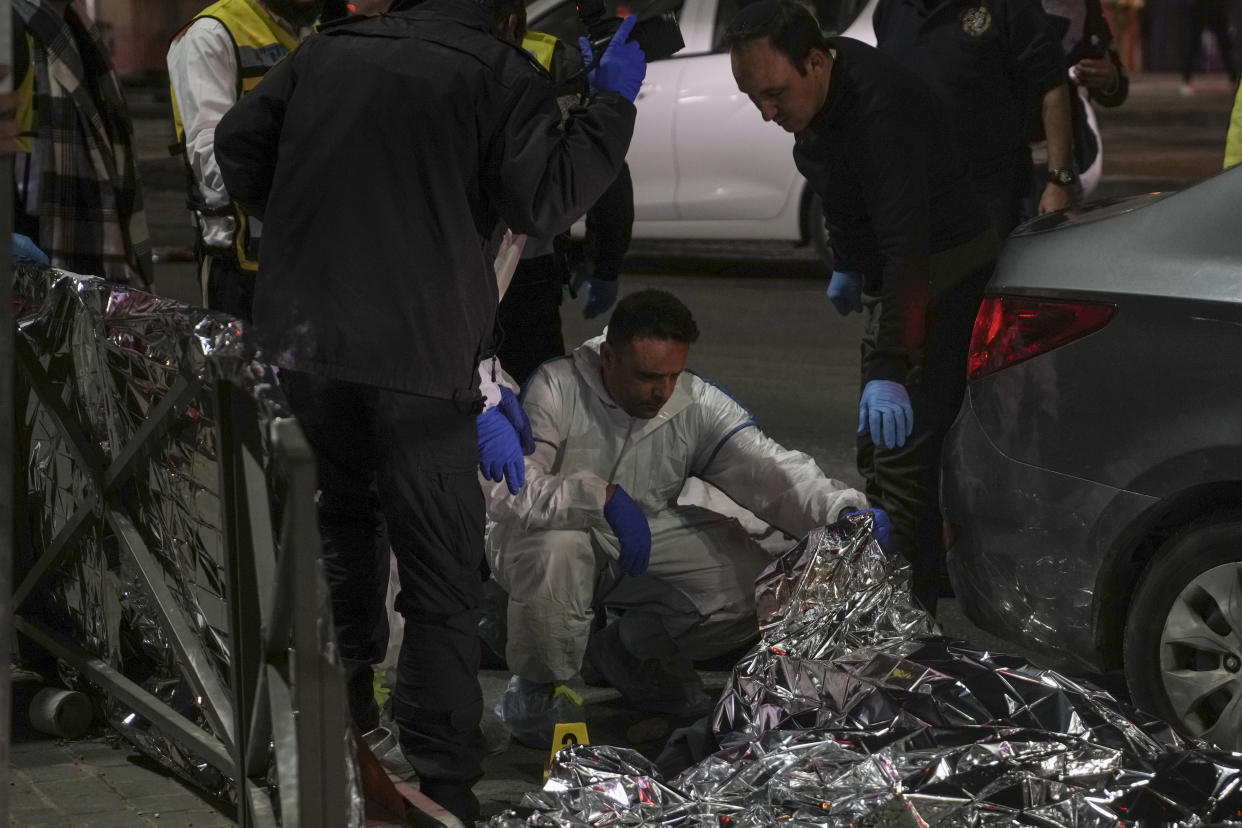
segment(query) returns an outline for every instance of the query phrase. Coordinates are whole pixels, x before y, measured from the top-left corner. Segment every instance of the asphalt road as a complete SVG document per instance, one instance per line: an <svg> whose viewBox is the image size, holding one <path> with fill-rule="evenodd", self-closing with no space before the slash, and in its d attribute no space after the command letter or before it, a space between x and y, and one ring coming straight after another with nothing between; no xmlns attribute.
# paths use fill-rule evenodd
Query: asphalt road
<svg viewBox="0 0 1242 828"><path fill-rule="evenodd" d="M717 382L750 408L764 431L783 444L810 453L828 474L858 484L853 464L854 432L857 420L859 318L841 319L824 298L825 273L808 250L779 245L635 242L623 278L623 292L656 286L679 295L696 315L703 337L691 350L689 368ZM1222 80L1204 79L1193 99L1179 97L1174 76L1137 79L1129 102L1119 110L1100 112L1106 157L1105 180L1097 196L1109 197L1185 186L1218 171L1232 96ZM181 162L168 156L169 129L161 90L135 90L133 104L146 201L155 243L164 256L157 266L157 292L197 304L193 265L175 259L193 242L183 201ZM587 712L594 740L627 741L651 750L668 731L669 723L627 711L613 692L589 689ZM517 747L488 760L485 778L477 788L487 812L496 811L539 784L544 754ZM953 601L943 604L940 619L947 634L997 649L1017 649L970 626ZM567 341L571 346L601 331L603 322L582 320L580 300L563 306ZM496 699L508 675L494 671L482 677L489 704ZM1047 666L1055 660L1030 652L1030 658ZM709 682L717 686L723 676L710 673Z"/></svg>

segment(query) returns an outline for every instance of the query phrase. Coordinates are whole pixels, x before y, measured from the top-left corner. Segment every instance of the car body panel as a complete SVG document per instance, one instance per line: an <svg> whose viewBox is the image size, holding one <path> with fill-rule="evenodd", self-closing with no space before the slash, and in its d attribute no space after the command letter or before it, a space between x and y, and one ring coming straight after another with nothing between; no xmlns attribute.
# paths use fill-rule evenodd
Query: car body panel
<svg viewBox="0 0 1242 828"><path fill-rule="evenodd" d="M1002 454L988 438L967 399L945 444L944 455L945 474L941 494L945 519L962 529L948 553L949 571L956 595L967 617L978 626L1003 637L1059 655L1068 654L1093 669L1104 669L1108 658L1098 650L1094 628L1096 576L1113 551L1112 543L1120 532L1158 504L1158 499L1020 463Z"/></svg>
<svg viewBox="0 0 1242 828"><path fill-rule="evenodd" d="M1218 174L1186 190L1157 197L1139 196L1132 202L1109 202L1100 210L1073 211L1051 231L1040 232L1046 221L1039 218L1019 229L1005 244L992 288L1000 293L1012 286L1031 291L1074 291L1088 289L1098 292L1229 302L1242 302L1242 281L1238 277L1238 264L1242 259L1242 238L1237 218L1242 196L1242 165ZM1038 240L1055 234L1055 243L1045 245ZM1091 274L1089 289L1084 285L1082 274ZM1193 270L1188 271L1186 262L1194 262Z"/></svg>
<svg viewBox="0 0 1242 828"><path fill-rule="evenodd" d="M677 159L677 207L681 220L771 220L781 215L787 203L797 200L805 182L792 162L793 136L771 123L764 122L754 104L736 88L727 54L714 54L687 63L682 81L686 93L679 99L673 125ZM783 237L796 237L800 231L796 224L784 230ZM728 141L716 140L717 133L723 130L730 136Z"/></svg>
<svg viewBox="0 0 1242 828"><path fill-rule="evenodd" d="M1194 493L1242 483L1242 383L1235 381L1242 358L1242 235L1236 228L1237 204L1242 201L1242 168L1216 176L1179 193L1101 204L1028 223L1006 242L988 293L1113 303L1117 313L1104 327L1084 337L970 382L958 419L946 439L941 494L945 518L958 533L948 556L951 577L967 617L998 634L1062 653L1097 668L1117 666L1119 636L1130 594L1148 558L1175 526L1159 525L1176 503L1179 520L1193 519L1197 509L1217 506Z"/></svg>

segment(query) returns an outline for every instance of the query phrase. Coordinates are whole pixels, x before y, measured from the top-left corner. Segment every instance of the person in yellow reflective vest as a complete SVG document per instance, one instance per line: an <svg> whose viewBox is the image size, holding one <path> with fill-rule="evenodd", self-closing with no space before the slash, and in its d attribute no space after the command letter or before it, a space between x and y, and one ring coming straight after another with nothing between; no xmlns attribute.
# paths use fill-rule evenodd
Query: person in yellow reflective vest
<svg viewBox="0 0 1242 828"><path fill-rule="evenodd" d="M178 150L185 155L190 205L199 233L196 247L204 306L250 320L262 225L228 196L214 153L216 124L233 105L260 82L266 72L313 32L323 0L219 0L203 10L173 38L167 56Z"/></svg>
<svg viewBox="0 0 1242 828"><path fill-rule="evenodd" d="M1239 86L1232 111L1227 137L1224 164L1224 168L1228 169L1242 162L1242 86Z"/></svg>

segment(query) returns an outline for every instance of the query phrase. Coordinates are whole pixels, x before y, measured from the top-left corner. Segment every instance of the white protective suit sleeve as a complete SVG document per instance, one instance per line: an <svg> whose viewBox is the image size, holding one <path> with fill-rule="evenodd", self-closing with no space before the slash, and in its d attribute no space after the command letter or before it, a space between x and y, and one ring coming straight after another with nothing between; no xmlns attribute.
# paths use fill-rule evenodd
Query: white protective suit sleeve
<svg viewBox="0 0 1242 828"><path fill-rule="evenodd" d="M537 371L529 380L522 399L523 407L531 423L536 450L526 458L526 483L516 496L509 494L506 484L482 480L489 518L499 523L518 526L525 530L608 528L603 516L607 487L606 481L592 472L558 474L560 448L569 436L562 432L563 425L561 389L552 381L550 371Z"/></svg>
<svg viewBox="0 0 1242 828"><path fill-rule="evenodd" d="M214 133L219 122L236 102L237 62L233 41L226 27L218 20L203 18L193 23L171 44L167 56L168 71L185 133L186 154L203 202L210 207L223 207L230 202L214 153ZM232 216L205 216L203 222L203 241L209 247L229 247L233 242L234 220Z"/></svg>
<svg viewBox="0 0 1242 828"><path fill-rule="evenodd" d="M702 410L711 420L704 423L704 436L715 436L703 441L704 451L695 456L692 468L695 475L718 487L737 503L753 512L757 517L794 537L801 537L813 529L836 521L842 512L868 508L865 495L840 481L827 477L811 457L803 452L786 449L763 433L755 423L748 411L716 386L708 384Z"/></svg>

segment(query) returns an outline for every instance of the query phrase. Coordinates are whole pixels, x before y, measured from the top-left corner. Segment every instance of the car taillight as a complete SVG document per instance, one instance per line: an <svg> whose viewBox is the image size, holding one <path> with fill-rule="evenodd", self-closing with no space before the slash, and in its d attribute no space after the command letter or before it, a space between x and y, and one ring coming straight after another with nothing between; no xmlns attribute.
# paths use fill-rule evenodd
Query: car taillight
<svg viewBox="0 0 1242 828"><path fill-rule="evenodd" d="M1048 351L1101 329L1116 313L1116 305L1104 303L1046 299L1010 296L990 296L983 299L974 324L968 360L968 379L972 381Z"/></svg>

